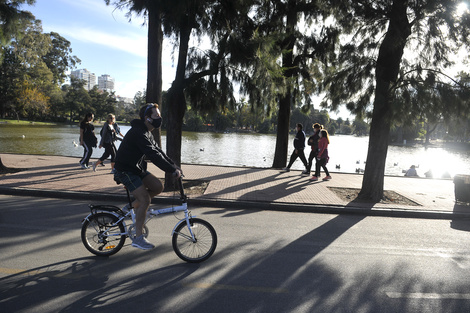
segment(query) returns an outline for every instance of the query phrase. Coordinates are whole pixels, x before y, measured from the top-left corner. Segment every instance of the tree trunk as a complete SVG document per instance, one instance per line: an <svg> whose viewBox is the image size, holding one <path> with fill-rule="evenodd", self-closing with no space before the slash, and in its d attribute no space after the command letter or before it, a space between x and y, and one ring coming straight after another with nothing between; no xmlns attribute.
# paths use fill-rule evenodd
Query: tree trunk
<svg viewBox="0 0 470 313"><path fill-rule="evenodd" d="M290 91L283 95L280 99L279 103L279 107L277 127L277 132L275 152L272 168L281 168L285 167L288 155L289 129L290 125L291 103L291 95Z"/></svg>
<svg viewBox="0 0 470 313"><path fill-rule="evenodd" d="M407 17L407 12L408 0L394 0L390 17L389 27L380 48L377 60L376 73L376 85L373 114L371 124L369 143L367 161L364 174L361 192L358 198L376 201L380 201L383 197L385 165L387 153L391 122L391 117L393 114L391 103L392 97L392 88L397 79L405 45L407 40L411 33L411 26Z"/></svg>
<svg viewBox="0 0 470 313"><path fill-rule="evenodd" d="M429 122L426 122L426 137L425 144L426 146L430 144L430 139L431 135L436 129L438 125L437 122L431 130Z"/></svg>
<svg viewBox="0 0 470 313"><path fill-rule="evenodd" d="M289 86L285 95L279 95L279 108L276 143L275 153L272 168L281 168L286 166L288 154L288 145L292 97L292 88L290 88L291 81L295 71L293 63L294 60L293 51L296 39L294 34L297 21L296 1L291 0L288 4L288 8L286 28L287 37L283 40L282 45L283 50L282 57L282 66L284 70L284 76L286 81Z"/></svg>
<svg viewBox="0 0 470 313"><path fill-rule="evenodd" d="M148 11L148 50L147 73L147 79L146 102L149 103L158 103L161 107L162 99L162 53L163 35L161 23L161 13L157 6L149 6ZM155 140L161 148L161 132L160 128L152 131Z"/></svg>
<svg viewBox="0 0 470 313"><path fill-rule="evenodd" d="M168 112L167 135L167 140L166 147L168 156L179 166L181 165L182 128L184 115L186 110L186 102L184 93L185 85L185 79L187 58L189 46L189 42L191 31L191 27L188 21L182 23L180 31L180 39L178 61L175 79L168 93ZM165 175L165 189L172 188L173 186L173 179L170 173Z"/></svg>

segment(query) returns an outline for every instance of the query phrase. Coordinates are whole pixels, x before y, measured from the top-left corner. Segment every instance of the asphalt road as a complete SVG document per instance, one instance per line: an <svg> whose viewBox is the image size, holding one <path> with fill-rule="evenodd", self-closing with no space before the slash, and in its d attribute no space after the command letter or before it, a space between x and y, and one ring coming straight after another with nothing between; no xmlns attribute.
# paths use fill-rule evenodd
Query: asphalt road
<svg viewBox="0 0 470 313"><path fill-rule="evenodd" d="M150 221L150 241L158 246L153 251L142 251L131 247L129 239L120 253L108 258L95 257L86 250L80 240L81 219L88 213L87 202L69 200L8 196L0 196L0 312L9 312L189 312L470 312L470 221L429 220L282 212L196 208L192 213L210 222L217 230L219 242L216 252L209 260L200 264L187 264L180 260L172 250L170 233L177 220L172 214Z"/></svg>

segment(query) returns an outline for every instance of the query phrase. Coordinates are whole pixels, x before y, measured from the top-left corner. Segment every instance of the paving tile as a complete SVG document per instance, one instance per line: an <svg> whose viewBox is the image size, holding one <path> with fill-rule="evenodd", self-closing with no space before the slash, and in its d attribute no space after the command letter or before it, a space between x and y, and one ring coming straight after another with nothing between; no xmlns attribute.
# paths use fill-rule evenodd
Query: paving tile
<svg viewBox="0 0 470 313"><path fill-rule="evenodd" d="M231 167L183 164L182 168L186 179L193 180L206 180L210 182L204 194L198 197L200 199L252 201L260 201L264 202L335 205L349 205L327 187L361 188L362 180L362 175L340 173L332 173L332 180L325 182L321 181L315 182L309 181L309 177L300 177L300 171L292 171L288 173L282 173L278 170L246 167ZM29 168L28 170L0 177L0 186L65 191L79 191L109 194L116 194L123 193L123 189L117 186L110 172L109 161L106 167L100 167L96 171L79 169L78 158L70 157L9 154L1 154L2 162L9 167ZM452 212L455 208L454 185L452 180L400 177L385 176L384 189L394 191L420 204L416 209ZM154 165L149 165L149 171L158 177L164 177L164 173ZM376 204L375 207L391 208L397 205Z"/></svg>

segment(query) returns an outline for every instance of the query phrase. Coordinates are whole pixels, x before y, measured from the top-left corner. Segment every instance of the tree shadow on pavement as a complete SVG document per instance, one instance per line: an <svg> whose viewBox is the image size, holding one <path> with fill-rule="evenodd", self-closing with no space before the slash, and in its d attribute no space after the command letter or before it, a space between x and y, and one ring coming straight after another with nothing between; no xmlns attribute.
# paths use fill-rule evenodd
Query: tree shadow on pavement
<svg viewBox="0 0 470 313"><path fill-rule="evenodd" d="M168 289L198 269L198 265L178 264L160 268L153 271L130 277L110 284L110 276L125 269L125 264L139 263L139 258L134 255L129 255L118 258L89 257L69 260L40 267L8 276L0 279L0 296L3 312L16 312L30 310L40 312L82 312L86 311L111 312L132 312L139 311L139 302L146 299L144 307L158 306L157 291ZM149 293L136 292L136 286L145 286ZM64 302L69 304L64 306ZM43 308L47 304L47 309Z"/></svg>
<svg viewBox="0 0 470 313"><path fill-rule="evenodd" d="M399 262L390 267L371 257L368 265L355 272L348 272L349 263L354 261L347 256L355 256L354 247L337 246L331 247L343 234L362 221L365 217L349 215L339 215L284 246L282 242L275 242L261 250L248 254L242 259L231 259L229 249L218 251L210 262L216 262L222 267L231 267L230 271L213 283L202 285L194 284L196 288L201 288L197 301L191 301L183 312L337 312L360 312L364 313L387 312L431 312L434 307L428 308L430 299L412 297L416 294L425 294L439 285L443 292L448 292L446 284L441 284L433 277L423 277L415 273L413 268L405 262ZM438 312L456 312L463 308L469 308L470 304L457 301L443 301L437 304ZM328 247L332 250L331 254L336 256L337 263L326 263L323 254ZM467 283L457 288L451 288L452 292L467 294ZM269 224L263 226L266 230L266 238L252 238L263 242L269 237ZM249 251L251 244L247 242L241 249ZM196 277L188 277L189 282Z"/></svg>

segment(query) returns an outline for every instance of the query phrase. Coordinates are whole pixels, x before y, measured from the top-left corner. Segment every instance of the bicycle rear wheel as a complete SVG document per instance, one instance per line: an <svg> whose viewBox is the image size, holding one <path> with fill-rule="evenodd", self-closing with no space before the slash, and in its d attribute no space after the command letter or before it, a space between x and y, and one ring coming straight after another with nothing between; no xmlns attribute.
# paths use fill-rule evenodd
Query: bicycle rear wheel
<svg viewBox="0 0 470 313"><path fill-rule="evenodd" d="M172 242L173 248L176 254L183 260L190 263L198 263L208 259L215 251L217 244L217 235L212 225L204 220L196 218L190 218L190 227L195 237L195 241L193 241L186 222L179 224L173 235Z"/></svg>
<svg viewBox="0 0 470 313"><path fill-rule="evenodd" d="M120 234L125 234L125 229L123 224L121 223L116 224L119 218L112 214L104 212L99 212L101 213L94 214L82 224L81 237L82 241L87 250L96 255L101 256L109 256L115 254L123 247L126 237L126 236Z"/></svg>

